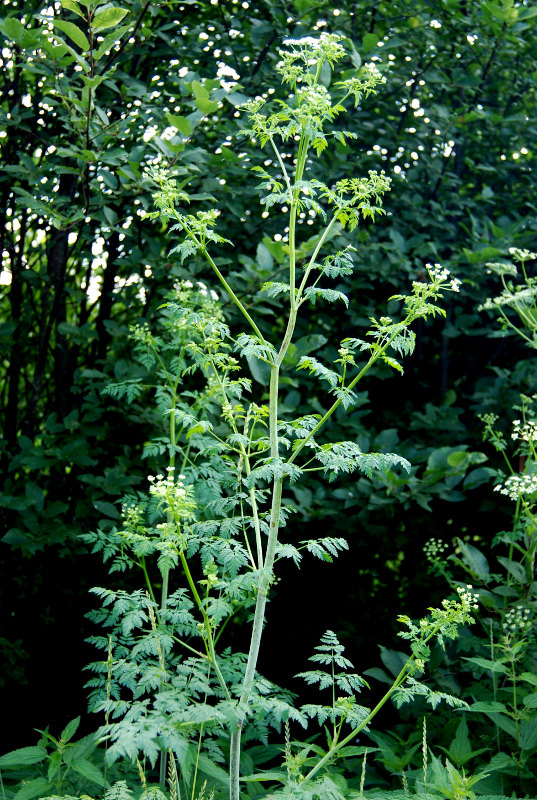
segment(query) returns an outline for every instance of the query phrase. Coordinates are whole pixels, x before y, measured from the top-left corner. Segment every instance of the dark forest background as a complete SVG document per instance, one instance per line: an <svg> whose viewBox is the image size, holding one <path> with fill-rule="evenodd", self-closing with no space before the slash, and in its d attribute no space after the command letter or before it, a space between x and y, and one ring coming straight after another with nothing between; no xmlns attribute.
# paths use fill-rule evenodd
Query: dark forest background
<svg viewBox="0 0 537 800"><path fill-rule="evenodd" d="M86 707L82 667L95 656L83 640L93 632L84 615L93 605L87 589L109 581L99 558L89 554L79 534L119 519L118 501L127 490L145 487L146 475L161 470L158 459L142 459L143 447L161 423L149 393L127 405L102 393L107 383L138 375L127 336L129 325L152 319L174 279L214 280L198 257L183 265L170 256L170 235L142 215L153 203L142 169L159 155L183 173L200 207L221 209L221 232L235 244L220 251L218 263L249 310L273 335L283 326L276 305L257 293L285 262L276 214L263 218L249 167L263 162L263 153L240 154L250 146L238 138L241 102L271 89L283 39L329 31L348 37L362 61L376 60L388 83L351 113L345 124L359 136L349 147L336 144L331 161L319 164L319 177L328 182L382 168L394 179L383 219L342 237L357 246L355 274L340 283L351 299L349 315L335 315L332 307L317 306L299 322L298 341L330 360L336 355L331 340L363 333L371 315L398 314L390 296L407 289L428 262L440 262L462 281L461 292L448 297L446 319L418 327L418 347L401 378L382 368L370 378L358 409L333 421L364 448L399 453L414 464L409 479L345 477L330 485L307 484L293 490L298 511L287 532L292 541L320 534L348 537L350 549L336 564L311 564L287 581L295 566L284 564L271 602L260 671L280 685L301 670L324 629L336 630L359 670L378 664L377 645L393 647L397 613L417 616L446 593L443 581L428 574L422 548L427 539L459 537L488 551L494 534L509 522L510 505L491 490L490 473L499 457L483 440L478 413L495 412L507 429L520 393L532 394L537 386L537 366L532 350L500 331L492 314L477 309L499 286L484 264L506 257L509 246L537 249L535 190L537 16L531 3L452 0L369 2L260 0L256 2L121 2L128 13L110 50L97 61L92 85L82 82L73 57L49 37L52 13L71 19L68 8L27 0L2 4L0 176L0 429L1 463L0 516L1 604L0 663L3 751L27 744L33 727L57 730ZM285 403L294 409L307 397L322 406L316 385L289 372ZM231 327L241 324L229 304L225 311ZM315 233L303 219L304 241ZM254 370L253 377L263 388L265 376ZM240 642L238 624L228 634Z"/></svg>

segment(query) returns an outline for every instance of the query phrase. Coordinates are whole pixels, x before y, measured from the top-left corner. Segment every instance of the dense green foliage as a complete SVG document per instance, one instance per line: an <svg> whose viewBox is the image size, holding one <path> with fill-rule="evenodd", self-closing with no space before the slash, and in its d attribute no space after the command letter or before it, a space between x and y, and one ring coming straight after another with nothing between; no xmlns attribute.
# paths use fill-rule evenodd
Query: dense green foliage
<svg viewBox="0 0 537 800"><path fill-rule="evenodd" d="M388 83L348 108L344 123L337 118L329 158L308 156L316 179L329 185L385 169L392 182L382 216L334 228L327 239L340 261L323 265L331 289L310 292L308 311L296 320L295 337L281 366L281 415L324 413L338 380L325 365L350 356L337 351L340 341L363 339L373 317L400 315L398 296L426 277L425 262L442 262L462 282L461 291L444 301L448 319L417 326L417 349L399 377L387 361L358 393L353 411L337 408L321 442L351 440L359 453L392 454L412 466L408 474L393 461L360 477L348 475L352 452L327 459L336 480L324 485L308 474L288 489L297 512L288 526L287 558L299 560L303 544L328 563L349 539L345 563L312 573L329 595L311 589L311 571L276 586L261 668L276 684L299 671L324 630L334 628L360 672L376 663L375 644L394 645L390 626L401 610L419 616L443 596L446 590L435 576L481 584L482 620L452 646L432 650L432 689L467 699L472 711L461 718L416 703L400 717L387 716L392 731L373 735L378 752L367 757L365 797L380 797L380 789L435 796L502 795L532 796L537 740L535 709L535 597L532 507L519 502L510 534L511 499L491 491L491 479L521 396L534 393L537 377L532 351L532 258L518 294L506 256L510 247L537 249L534 192L536 10L527 3L441 0L408 3L240 2L124 3L101 8L88 27L86 5L67 1L49 8L30 2L3 10L1 175L0 180L2 401L2 602L12 611L5 627L2 682L8 691L46 674L32 701L53 715L43 695L69 662L71 642L94 632L81 618L90 601L78 597L97 582L109 582L102 595L113 625L130 611L119 602L140 587L129 579L102 577L86 545L109 540L122 517L120 499L145 492L147 475L164 471L170 442L165 395L154 395L153 363L135 354L128 330L162 332L161 307L177 279L216 285L200 248L169 254L174 234L148 216L155 188L146 169L163 158L189 195L192 214L218 206L222 213L215 230L234 244L219 246L212 256L264 338L278 342L285 334L282 298L289 253L274 188L261 206L252 165L264 184L277 166L269 144L255 152L240 131L247 125L239 106L258 95L268 99L276 88L274 71L284 39L332 32L348 37L344 81L367 61L378 66ZM125 778L106 797L139 795L138 774L105 765L93 737L68 747L76 731L75 720L57 743L46 737L7 767L13 777L39 781L21 800L52 791L77 794ZM323 797L359 796L364 737L341 770L324 776ZM314 206L297 214L297 266L307 266L318 241ZM290 695L273 695L267 680L257 733L295 713ZM258 398L269 402L269 369L253 342L241 345ZM526 340L504 336L486 299L500 292L497 273L502 273L506 318L526 324ZM287 739L284 773L294 778L322 752L324 733L307 755ZM254 743L246 774L257 764L280 770L283 733L263 749ZM371 668L372 689L398 677L402 654L382 648L383 669ZM449 566L439 558L438 545L428 545L432 578L420 550L432 535L451 541L455 554ZM222 320L236 339L243 326L238 305L223 299ZM485 446L478 414L496 413L504 427ZM226 632L235 652L243 647L246 610ZM535 461L530 438L513 470L532 476ZM223 744L218 740L204 762L208 782L220 780L214 760ZM120 646L130 649L135 626L150 621L150 603L143 619L133 616ZM44 647L65 665L41 666ZM156 638L146 631L148 643L136 656L143 664ZM119 727L112 748L134 740ZM75 714L80 707L55 718L53 732ZM47 724L25 715L19 730ZM199 674L198 697L215 689ZM185 376L188 391L201 391L195 376ZM328 62L320 76L322 86L332 85ZM310 672L308 682L331 686L320 674ZM290 166L294 155L292 138L282 161ZM235 569L243 556L237 551L226 556ZM422 753L422 717L426 714L428 732ZM530 401L524 401L524 421L533 419ZM335 724L333 707L325 706L325 721ZM472 785L466 764L482 780ZM337 638L322 644L339 652ZM348 315L333 313L347 301ZM503 549L498 564L492 543ZM326 544L313 544L322 530Z"/></svg>

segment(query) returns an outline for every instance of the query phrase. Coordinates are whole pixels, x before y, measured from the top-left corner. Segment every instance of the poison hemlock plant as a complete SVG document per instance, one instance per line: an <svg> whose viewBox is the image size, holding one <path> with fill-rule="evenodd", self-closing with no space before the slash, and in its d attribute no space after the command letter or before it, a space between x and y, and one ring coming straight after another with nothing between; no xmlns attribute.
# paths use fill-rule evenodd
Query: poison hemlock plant
<svg viewBox="0 0 537 800"><path fill-rule="evenodd" d="M383 698L371 709L356 704L355 694L366 682L352 672L336 637L328 631L313 658L324 670L304 673L306 680L332 690L332 703L295 708L292 695L259 676L257 669L267 603L279 558L293 558L298 564L304 551L328 561L348 547L343 539L332 537L292 545L281 533L293 508L285 498L284 487L299 481L303 473L318 471L330 481L342 473L410 469L409 463L395 453L364 453L355 441L327 441L328 422L340 407L349 411L357 401L356 387L378 361L402 373L400 359L413 353L415 336L410 326L417 320L446 314L437 304L446 290L458 290L458 283L442 265L427 265L427 280L413 282L410 294L394 296L404 308L399 322L385 316L373 320L363 338L349 337L340 342L332 365L308 355L293 358L291 346L300 309L311 302L350 302L329 281L352 272L353 247L325 253L334 232L351 232L362 221L384 213L381 201L391 182L382 171L328 185L306 176L311 156L321 157L334 139L344 143L356 135L331 126L350 100L357 105L385 82L373 63L327 88L326 75L346 56L339 35L289 40L277 67L286 91L272 104L257 97L243 106L248 122L241 134L273 152L275 170L256 167L263 207L288 209L282 237L289 257L286 283L267 282L261 290L268 296L282 295L288 312L282 340L271 341L220 271L216 250L229 244L218 232L219 210L185 212L189 197L168 168L156 167L148 174L155 185L156 218L183 237L173 249L183 263L201 257L209 263L225 294L241 313L247 330L233 335L223 317L220 294L204 285L184 279L172 287L154 329L144 324L130 328L136 354L148 377L109 386L109 394L128 403L153 385L156 404L168 429L147 445L146 454L166 462L161 474L148 477L148 490L124 498L121 525L103 528L84 538L110 565L110 572L139 569L144 584L134 591L94 588L102 604L91 616L105 631L92 639L105 657L92 666L91 709L105 713L106 763L138 759L144 795L162 792L170 779L176 797L200 797L204 780L215 798L238 800L243 795L342 799L341 783L331 769L336 759L363 753L351 744L390 698L400 705L420 694L434 707L442 700L460 706L454 697L431 690L419 679L429 658L431 642L456 638L460 626L472 622L474 596L464 588L417 624L401 615L411 653ZM279 412L281 367L293 360L297 378L306 370L327 395L327 411L291 418ZM266 745L270 734L293 722L305 728L310 717L327 728L327 745L286 743L284 771L259 773L258 767L282 753ZM321 225L309 258L298 260L297 219L307 209ZM246 654L226 647L226 626L237 614L248 620L250 639ZM269 394L253 399L251 380L240 373L243 363L262 363L270 372ZM160 789L146 783L143 760L153 767L160 762ZM282 148L294 150L294 161L285 161Z"/></svg>
<svg viewBox="0 0 537 800"><path fill-rule="evenodd" d="M289 255L287 283L265 283L263 292L283 295L289 308L283 340L270 342L220 271L215 248L229 244L217 231L218 209L186 213L187 192L163 166L149 173L157 185L155 214L184 237L172 250L184 262L201 256L209 263L229 299L237 306L248 328L233 337L221 314L217 292L184 280L171 292L158 333L141 326L132 330L136 348L148 370L157 370L157 401L170 422L168 436L149 446L169 455L166 474L150 479L149 493L125 500L122 528L88 537L116 569L139 566L147 586L133 593L96 589L104 608L93 617L110 630L110 636L96 637L95 643L110 654L93 681L93 706L110 714L108 759L144 755L153 764L161 758L161 786L166 774L165 754L171 749L177 759L179 780L194 794L200 773L233 800L240 800L240 764L253 740L265 740L271 727L279 730L285 720L305 725L314 708L294 709L291 696L260 677L256 671L267 601L279 557L301 558L300 549L280 537L292 508L283 497L284 484L298 482L304 470L318 471L332 479L342 472L410 468L397 454L363 453L354 441L323 442L324 426L340 406L349 410L356 401L355 388L378 360L402 372L398 357L412 354L415 336L410 327L415 320L444 313L437 303L444 291L459 289L446 268L428 265L428 282L414 281L410 295L397 297L404 309L401 321L374 319L365 337L342 340L335 363L329 366L308 355L297 359L295 366L317 377L330 399L326 412L289 419L278 415L280 369L289 351L299 311L307 303L349 301L326 281L352 271L352 248L323 255L333 230L353 229L362 221L383 213L382 198L391 183L383 172L326 185L305 175L311 150L320 157L335 136L342 142L355 136L329 127L351 98L356 105L385 81L374 65L363 66L355 76L334 83L334 99L320 79L324 64L333 68L346 55L337 35L324 34L318 39L289 40L277 68L292 94L271 106L259 97L242 107L249 122L242 134L272 150L276 160L275 174L256 166L264 207L287 207L289 215L284 237ZM404 618L413 653L384 699L371 712L353 706L359 677L333 678L345 683L347 698L338 709L314 711L322 725L328 716L334 727L327 751L318 753L299 783L304 793L315 793L324 769L392 695L399 703L428 690L413 677L423 671L431 638L456 636L457 626L471 620L472 600L463 593L416 626ZM251 613L250 646L244 655L218 646L229 619L246 610ZM302 265L297 262L297 217L304 210L313 211L321 226L313 253ZM250 379L241 376L240 360L257 359L270 369L269 396L252 401ZM332 557L347 546L342 539L305 542L303 547L321 558ZM151 559L156 559L163 582L159 598L151 580ZM133 383L110 388L116 395L137 393L142 387ZM281 147L297 143L293 165L286 166ZM170 591L170 576L183 573L185 585ZM340 739L343 721L351 731Z"/></svg>
<svg viewBox="0 0 537 800"><path fill-rule="evenodd" d="M486 610L480 619L481 635L463 636L456 645L458 656L452 667L451 686L456 682L460 693L470 704L466 719L478 744L474 751L468 742L468 752L489 753L489 761L483 765L479 793L534 795L537 764L537 633L535 623L537 596L535 561L537 550L537 427L536 396L529 397L522 395L509 431L504 428L496 414L483 413L484 437L503 458L504 470L489 470L496 480L494 491L514 505L512 528L497 532L492 542L494 549L503 548L503 554L496 556L496 568L478 544L456 538L456 552L446 557L447 544L432 539L425 548L433 572L445 576L452 586L456 586L454 567L461 569L479 590L480 600ZM534 349L537 326L534 280L526 265L537 258L537 254L517 248L510 248L513 263L497 262L487 264L487 269L501 276L503 288L502 294L484 304L484 309L492 309L500 313L499 322L504 330L518 335ZM517 263L523 272L523 282L515 287L512 282L518 272Z"/></svg>

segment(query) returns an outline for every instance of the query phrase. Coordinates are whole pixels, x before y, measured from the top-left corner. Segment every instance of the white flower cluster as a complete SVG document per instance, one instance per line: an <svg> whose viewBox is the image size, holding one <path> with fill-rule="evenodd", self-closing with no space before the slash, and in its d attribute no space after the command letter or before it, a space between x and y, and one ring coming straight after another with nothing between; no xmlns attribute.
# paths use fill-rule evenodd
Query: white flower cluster
<svg viewBox="0 0 537 800"><path fill-rule="evenodd" d="M219 301L219 296L215 290L209 290L205 283L201 281L196 281L196 284L189 280L183 280L176 284L174 288L178 291L184 290L193 289L197 287L197 290L202 296L207 297L215 301Z"/></svg>
<svg viewBox="0 0 537 800"><path fill-rule="evenodd" d="M486 272L489 274L494 273L500 275L517 275L517 267L513 264L509 264L501 262L488 262L485 264Z"/></svg>
<svg viewBox="0 0 537 800"><path fill-rule="evenodd" d="M532 260L537 259L537 253L529 251L530 250L511 247L509 250L509 254L517 261L523 262L527 260Z"/></svg>
<svg viewBox="0 0 537 800"><path fill-rule="evenodd" d="M151 495L168 501L172 500L181 501L186 497L186 490L184 486L185 475L179 475L177 481L174 478L174 468L170 466L167 469L167 477L160 474L156 476L148 476L148 480L151 485L149 489Z"/></svg>
<svg viewBox="0 0 537 800"><path fill-rule="evenodd" d="M537 295L537 289L533 286L522 286L517 288L514 292L508 290L504 290L501 295L494 298L487 299L483 305L479 306L478 310L495 310L502 305L514 307L521 314L527 306L533 304L534 299Z"/></svg>
<svg viewBox="0 0 537 800"><path fill-rule="evenodd" d="M343 37L325 32L324 32L317 38L310 36L305 36L297 39L295 38L288 38L283 41L284 45L292 47L300 47L315 50L332 46L337 51L343 51L342 46L336 43Z"/></svg>
<svg viewBox="0 0 537 800"><path fill-rule="evenodd" d="M440 555L448 549L448 545L439 539L431 538L424 544L423 550L428 560L432 561L437 560Z"/></svg>
<svg viewBox="0 0 537 800"><path fill-rule="evenodd" d="M502 494L508 496L511 500L516 501L522 496L534 494L537 490L537 475L512 475L505 482L494 487L494 491L500 492Z"/></svg>
<svg viewBox="0 0 537 800"><path fill-rule="evenodd" d="M438 263L433 264L427 263L426 268L432 281L440 284L449 283L449 288L453 291L458 292L461 284L460 280L456 278L450 278L451 274L449 270Z"/></svg>
<svg viewBox="0 0 537 800"><path fill-rule="evenodd" d="M378 68L372 61L364 65L363 69L369 73L368 77L373 81L383 84L386 83L386 77L382 75Z"/></svg>
<svg viewBox="0 0 537 800"><path fill-rule="evenodd" d="M523 633L528 631L531 626L531 610L520 605L515 606L508 611L502 624L502 628L506 634L513 633Z"/></svg>
<svg viewBox="0 0 537 800"><path fill-rule="evenodd" d="M319 39L310 36L306 36L299 39L288 38L283 41L283 44L287 46L305 47L309 47L315 49L319 47Z"/></svg>
<svg viewBox="0 0 537 800"><path fill-rule="evenodd" d="M478 610L478 605L477 600L479 597L479 593L475 592L472 585L468 584L464 587L457 587L457 593L459 594L460 602L465 610ZM444 604L447 601L443 601Z"/></svg>
<svg viewBox="0 0 537 800"><path fill-rule="evenodd" d="M522 424L520 420L514 420L513 425L513 430L510 437L514 440L519 440L529 442L533 442L537 441L537 422L533 420L529 420L523 424Z"/></svg>
<svg viewBox="0 0 537 800"><path fill-rule="evenodd" d="M496 310L498 306L503 305L504 301L503 297L499 296L493 298L489 298L482 304L478 305L478 311L489 310Z"/></svg>
<svg viewBox="0 0 537 800"><path fill-rule="evenodd" d="M322 116L328 113L331 108L331 96L327 89L322 85L305 87L299 94L300 99L306 108L308 115Z"/></svg>

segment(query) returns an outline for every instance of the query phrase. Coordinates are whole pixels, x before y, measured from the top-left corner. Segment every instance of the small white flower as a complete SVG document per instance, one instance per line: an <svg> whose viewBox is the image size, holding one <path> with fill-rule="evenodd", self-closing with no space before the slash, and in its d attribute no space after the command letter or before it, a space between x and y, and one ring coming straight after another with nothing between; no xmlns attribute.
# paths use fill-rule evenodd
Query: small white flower
<svg viewBox="0 0 537 800"><path fill-rule="evenodd" d="M532 252L526 249L522 249L514 247L509 248L509 253L513 258L514 260L523 262L527 260L532 260L537 259L537 253Z"/></svg>
<svg viewBox="0 0 537 800"><path fill-rule="evenodd" d="M511 475L505 482L494 487L494 491L497 491L515 501L526 495L531 495L537 492L537 475Z"/></svg>
<svg viewBox="0 0 537 800"><path fill-rule="evenodd" d="M306 36L299 39L295 39L289 38L284 40L282 44L289 46L310 47L316 49L319 45L319 40L310 36Z"/></svg>

